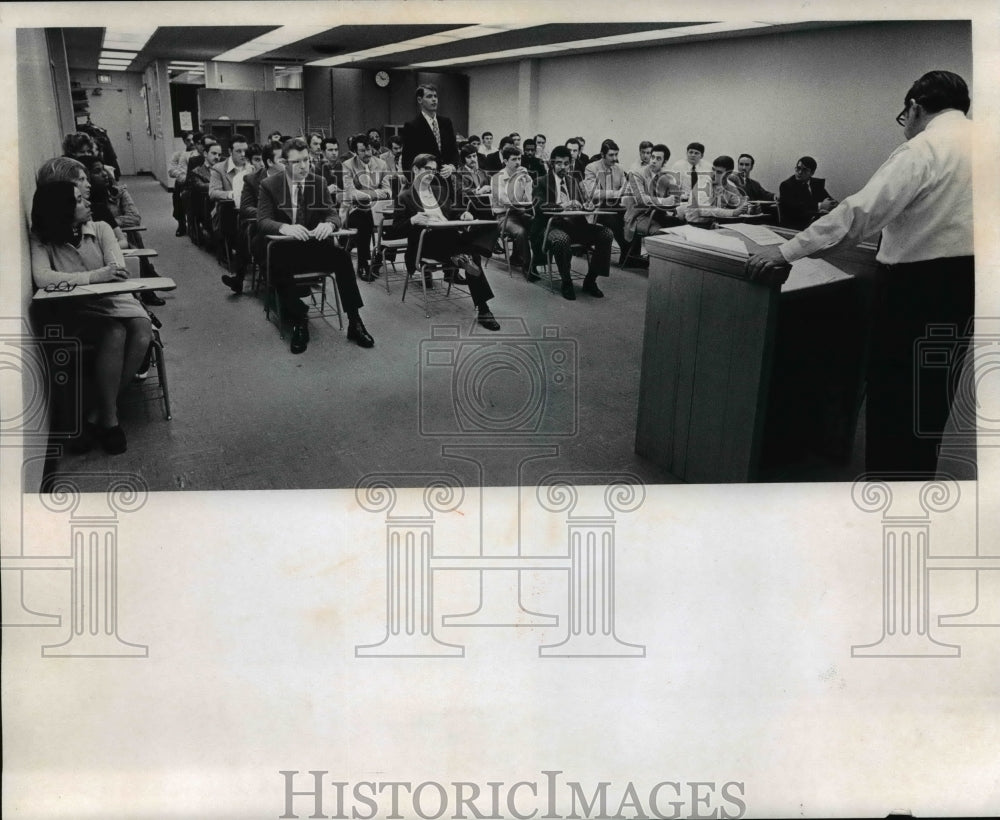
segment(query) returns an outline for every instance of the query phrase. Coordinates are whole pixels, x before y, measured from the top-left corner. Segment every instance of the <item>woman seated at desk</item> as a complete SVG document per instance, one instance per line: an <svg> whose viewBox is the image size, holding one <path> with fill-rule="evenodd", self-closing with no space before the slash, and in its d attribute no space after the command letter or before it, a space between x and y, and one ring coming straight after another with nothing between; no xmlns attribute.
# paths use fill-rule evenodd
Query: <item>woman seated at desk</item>
<svg viewBox="0 0 1000 820"><path fill-rule="evenodd" d="M473 226L467 229L446 229L428 232L423 241L422 256L466 271L467 279L461 278L456 269L448 275L455 284L466 284L478 311L478 323L488 330L499 330L500 326L486 304L494 295L480 264L480 259L490 255L499 233L499 225L492 221L491 225ZM401 192L397 211L394 217L394 225L400 234L408 237L408 268L415 267L418 245L424 226L453 219L472 220L473 214L452 204L447 185L441 184L436 175L438 164L433 154L418 154L413 161L414 184ZM425 280L427 287L433 287L429 275Z"/></svg>
<svg viewBox="0 0 1000 820"><path fill-rule="evenodd" d="M52 317L64 327L64 335L96 344L93 381L85 385L83 429L71 445L74 452L87 452L98 440L108 454L123 453L127 447L126 437L119 424L117 402L120 391L137 373L151 343L152 329L146 310L131 293L52 300ZM128 279L129 274L111 228L105 223L92 221L91 208L80 187L62 179L40 184L33 198L30 242L33 281L37 288L64 288Z"/></svg>

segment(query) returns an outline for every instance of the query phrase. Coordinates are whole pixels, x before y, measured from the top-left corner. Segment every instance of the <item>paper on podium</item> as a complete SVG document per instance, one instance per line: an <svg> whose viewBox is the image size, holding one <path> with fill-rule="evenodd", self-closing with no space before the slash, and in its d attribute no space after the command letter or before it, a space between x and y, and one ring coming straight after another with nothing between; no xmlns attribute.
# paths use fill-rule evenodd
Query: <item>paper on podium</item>
<svg viewBox="0 0 1000 820"><path fill-rule="evenodd" d="M825 260L819 259L804 258L792 263L790 276L781 287L782 293L851 278L848 274Z"/></svg>
<svg viewBox="0 0 1000 820"><path fill-rule="evenodd" d="M765 226L754 224L748 224L732 223L725 226L728 230L735 231L758 244L764 246L782 244L787 240Z"/></svg>
<svg viewBox="0 0 1000 820"><path fill-rule="evenodd" d="M689 225L686 225L663 229L661 233L674 235L701 247L733 254L746 259L749 255L743 242L738 239L719 232Z"/></svg>

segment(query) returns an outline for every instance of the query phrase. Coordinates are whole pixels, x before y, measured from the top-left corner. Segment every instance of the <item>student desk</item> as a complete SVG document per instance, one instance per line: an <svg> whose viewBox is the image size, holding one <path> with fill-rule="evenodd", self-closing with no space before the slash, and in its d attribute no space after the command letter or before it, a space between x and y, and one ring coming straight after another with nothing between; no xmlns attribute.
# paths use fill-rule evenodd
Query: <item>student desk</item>
<svg viewBox="0 0 1000 820"><path fill-rule="evenodd" d="M839 249L825 258L851 278L789 292L748 281L744 260L721 251L705 249L660 233L644 240L651 260L642 357L635 451L687 482L741 482L757 480L761 467L783 463L809 449L829 459L849 458L863 394L872 286L876 268L873 245ZM740 237L752 255L761 246L729 230L728 235Z"/></svg>

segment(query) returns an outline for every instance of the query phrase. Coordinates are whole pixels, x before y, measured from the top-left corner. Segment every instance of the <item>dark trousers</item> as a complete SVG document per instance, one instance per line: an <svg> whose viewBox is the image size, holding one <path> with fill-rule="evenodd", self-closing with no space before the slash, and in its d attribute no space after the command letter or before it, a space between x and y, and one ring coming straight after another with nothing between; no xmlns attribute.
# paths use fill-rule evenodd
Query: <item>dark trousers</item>
<svg viewBox="0 0 1000 820"><path fill-rule="evenodd" d="M554 219L548 235L548 249L554 257L561 277L564 282L571 281L572 244L582 244L592 249L587 278L591 280L598 276L608 276L610 271L611 250L613 238L612 229L600 224L591 224L581 217ZM545 257L540 253L535 257L541 260Z"/></svg>
<svg viewBox="0 0 1000 820"><path fill-rule="evenodd" d="M356 316L363 303L350 256L332 237L321 242L314 240L301 241L293 240L281 240L272 242L270 279L276 290L283 314L294 321L304 319L307 309L300 299L302 292L292 281L292 274L308 272L333 272L342 306L350 318Z"/></svg>
<svg viewBox="0 0 1000 820"><path fill-rule="evenodd" d="M899 478L923 479L932 477L936 469L937 452L957 386L966 382L958 377L971 336L974 307L974 257L967 256L880 267L876 289L872 336L867 375L866 443L866 470L869 475L895 474ZM963 405L974 407L974 397L963 396Z"/></svg>
<svg viewBox="0 0 1000 820"><path fill-rule="evenodd" d="M184 205L181 196L181 186L175 182L175 186L172 190L172 215L180 227L185 227L185 216Z"/></svg>
<svg viewBox="0 0 1000 820"><path fill-rule="evenodd" d="M458 254L469 254L480 264L483 257L489 256L499 234L499 225L488 225L459 230L429 231L423 241L422 257L450 265L450 258ZM484 273L479 276L467 276L469 292L476 306L483 305L495 296ZM420 228L411 233L410 246L415 257Z"/></svg>
<svg viewBox="0 0 1000 820"><path fill-rule="evenodd" d="M356 208L349 213L346 224L347 228L357 230L357 234L351 238L351 245L357 248L359 265L370 265L371 249L374 232L374 222L371 210Z"/></svg>
<svg viewBox="0 0 1000 820"><path fill-rule="evenodd" d="M598 224L607 226L612 232L612 234L622 254L628 254L629 244L624 235L624 211L617 211L614 213L598 215L595 220Z"/></svg>
<svg viewBox="0 0 1000 820"><path fill-rule="evenodd" d="M498 218L503 226L503 232L514 240L514 249L512 262L518 263L527 268L530 255L529 241L531 224L531 217L523 213L511 210L504 221L503 217Z"/></svg>

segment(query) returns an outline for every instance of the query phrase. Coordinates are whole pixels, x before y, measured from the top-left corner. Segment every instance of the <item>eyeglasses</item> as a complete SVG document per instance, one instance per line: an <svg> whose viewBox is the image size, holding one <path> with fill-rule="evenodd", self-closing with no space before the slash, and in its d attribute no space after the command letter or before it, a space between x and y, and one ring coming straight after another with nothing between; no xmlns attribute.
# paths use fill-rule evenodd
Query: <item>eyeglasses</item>
<svg viewBox="0 0 1000 820"><path fill-rule="evenodd" d="M48 293L67 292L65 293L72 292L75 288L77 283L71 283L67 281L62 281L58 283L46 285L44 288L44 292Z"/></svg>

